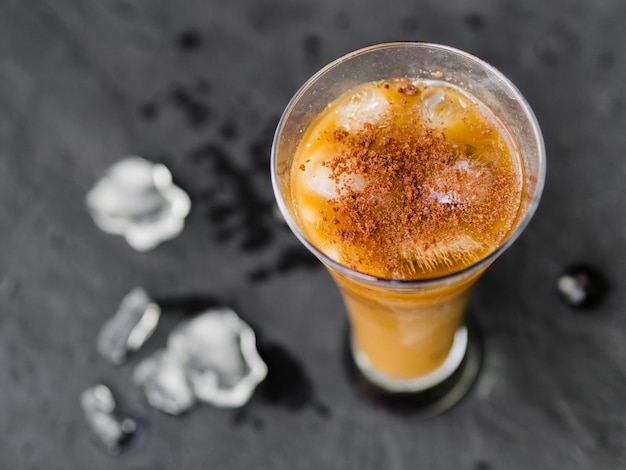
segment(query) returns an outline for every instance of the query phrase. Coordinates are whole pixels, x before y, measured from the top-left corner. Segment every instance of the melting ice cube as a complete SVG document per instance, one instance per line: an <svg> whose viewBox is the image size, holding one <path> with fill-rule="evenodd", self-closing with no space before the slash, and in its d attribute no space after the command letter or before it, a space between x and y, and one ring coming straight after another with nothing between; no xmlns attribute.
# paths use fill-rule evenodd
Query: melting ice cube
<svg viewBox="0 0 626 470"><path fill-rule="evenodd" d="M453 165L433 177L431 182L427 182L426 185L430 192L430 196L442 204L464 204L481 202L488 195L488 187L492 175L490 171L482 165L477 163L473 163L465 159L460 159Z"/></svg>
<svg viewBox="0 0 626 470"><path fill-rule="evenodd" d="M120 416L116 411L116 403L111 391L107 386L100 384L85 390L80 397L80 401L87 423L92 431L109 452L116 454L122 451L126 445L130 443L137 429L137 423L131 418Z"/></svg>
<svg viewBox="0 0 626 470"><path fill-rule="evenodd" d="M383 93L376 89L366 89L352 96L348 102L338 107L336 111L337 117L336 125L343 127L348 131L354 131L362 128L365 123L369 123L373 124L379 121L382 116L389 110L390 104Z"/></svg>
<svg viewBox="0 0 626 470"><path fill-rule="evenodd" d="M137 351L153 333L158 323L161 311L159 306L152 301L144 289L140 288L135 288L123 299L114 316L107 320L100 330L97 340L97 349L103 357L114 364L119 365L125 362L128 352Z"/></svg>
<svg viewBox="0 0 626 470"><path fill-rule="evenodd" d="M436 199L439 203L444 204L457 204L461 202L458 193L454 191L438 191L432 188L429 188L431 198Z"/></svg>
<svg viewBox="0 0 626 470"><path fill-rule="evenodd" d="M187 376L196 396L202 401L221 407L238 407L244 405L250 398L256 387L267 376L267 367L257 352L254 331L229 308L207 310L198 316L178 326L171 334L168 341L168 350L175 352L184 364Z"/></svg>
<svg viewBox="0 0 626 470"><path fill-rule="evenodd" d="M190 210L191 204L188 195L181 189L173 184L171 173L164 165L152 163L140 157L132 156L120 161L107 170L102 178L87 195L86 201L89 212L97 225L108 233L123 235L131 246L138 251L146 251L152 249L164 241L176 237L184 228L184 220Z"/></svg>
<svg viewBox="0 0 626 470"><path fill-rule="evenodd" d="M333 199L352 190L358 191L365 187L365 181L362 175L342 173L335 179L331 178L332 171L329 166L325 165L325 162L330 162L333 156L332 147L328 146L316 150L310 157L304 167L303 171L304 180L311 189L322 196L328 199Z"/></svg>
<svg viewBox="0 0 626 470"><path fill-rule="evenodd" d="M167 349L160 349L138 364L133 373L133 381L142 388L149 404L155 408L173 415L178 415L188 410L194 405L196 400L187 378L183 364L177 354Z"/></svg>
<svg viewBox="0 0 626 470"><path fill-rule="evenodd" d="M467 114L467 109L469 102L464 101L463 97L454 92L446 90L440 87L429 87L421 96L425 116L435 125L446 127L455 122L461 121Z"/></svg>
<svg viewBox="0 0 626 470"><path fill-rule="evenodd" d="M444 243L438 242L425 247L409 242L400 247L400 253L404 262L403 269L413 274L421 272L430 272L435 270L441 266L452 266L457 263L470 263L476 260L480 253L484 251L484 244L468 235L460 234L455 238Z"/></svg>
<svg viewBox="0 0 626 470"><path fill-rule="evenodd" d="M178 415L191 408L197 399L219 407L239 407L247 403L256 387L267 376L267 367L257 352L255 335L252 329L229 308L220 308L205 311L194 318L181 323L170 333L166 348L158 351L142 361L136 368L133 376L135 383L142 388L150 405L167 413Z"/></svg>

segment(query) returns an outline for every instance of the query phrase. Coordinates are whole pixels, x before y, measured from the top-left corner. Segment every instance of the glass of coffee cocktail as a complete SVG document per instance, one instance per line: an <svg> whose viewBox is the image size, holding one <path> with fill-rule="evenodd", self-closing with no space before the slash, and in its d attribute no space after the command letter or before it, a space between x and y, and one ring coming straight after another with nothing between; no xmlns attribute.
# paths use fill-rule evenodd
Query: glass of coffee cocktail
<svg viewBox="0 0 626 470"><path fill-rule="evenodd" d="M370 396L385 399L387 403L435 414L451 406L467 392L478 373L481 353L479 338L466 313L473 286L482 273L525 229L539 201L545 175L545 149L535 115L514 85L493 67L465 52L445 46L426 43L388 43L368 47L339 58L314 75L293 97L281 119L273 142L271 167L273 187L281 211L295 236L327 267L340 289L348 312L347 358L354 378Z"/></svg>

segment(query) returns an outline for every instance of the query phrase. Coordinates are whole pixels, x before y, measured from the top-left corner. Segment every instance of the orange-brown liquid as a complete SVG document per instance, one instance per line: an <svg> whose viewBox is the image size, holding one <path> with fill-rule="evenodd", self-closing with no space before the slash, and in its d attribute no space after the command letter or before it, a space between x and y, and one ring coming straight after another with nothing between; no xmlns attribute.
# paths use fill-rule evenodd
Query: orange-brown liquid
<svg viewBox="0 0 626 470"><path fill-rule="evenodd" d="M385 279L426 279L453 273L476 262L495 249L514 228L518 215L522 188L521 161L507 132L488 109L460 90L436 81L409 81L402 79L361 85L329 105L307 130L294 156L291 174L292 197L298 222L306 236L330 258L356 271ZM394 377L413 377L432 371L445 360L457 328L461 325L472 286L483 270L461 278L414 289L392 289L385 285L365 284L330 268L341 289L351 318L353 339L375 367ZM392 128L420 132L429 129L443 136L443 142L450 151L445 164L426 158L419 169L422 180L414 189L419 196L413 203L439 210L440 220L422 226L418 223L392 228L376 228L375 233L389 234L366 244L360 234L347 236L355 219L353 214L346 216L338 209L346 197L376 199L369 224L382 224L386 220L375 218L399 204L391 191L377 197L375 189L380 183L373 175L352 170L337 173L331 163L347 155L356 158L344 146L345 139L332 138L340 131L341 135L358 135L365 126L381 133L371 145L376 151L384 152L386 131Z"/></svg>

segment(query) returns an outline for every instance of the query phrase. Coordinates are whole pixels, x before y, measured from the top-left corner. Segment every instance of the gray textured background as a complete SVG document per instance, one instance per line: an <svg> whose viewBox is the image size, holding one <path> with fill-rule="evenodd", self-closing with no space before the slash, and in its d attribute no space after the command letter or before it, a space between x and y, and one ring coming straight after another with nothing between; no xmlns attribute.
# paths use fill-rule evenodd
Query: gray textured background
<svg viewBox="0 0 626 470"><path fill-rule="evenodd" d="M0 9L0 468L5 469L391 469L495 470L540 469L618 469L626 466L626 296L624 191L625 164L626 3L617 0L581 1L508 0L316 1L1 0ZM329 275L310 260L274 215L268 169L269 147L273 130L290 97L312 73L338 56L366 45L393 40L426 40L461 47L498 67L517 84L536 112L543 129L548 153L547 183L542 204L527 231L481 280L472 304L487 337L487 357L480 380L470 396L450 413L427 421L391 415L362 401L347 381L339 359L345 317L339 296ZM96 334L125 294L139 284L156 297L189 301L210 298L233 306L264 338L299 363L301 400L255 398L242 412L201 406L178 419L151 409L130 379L138 359L162 346L169 330L183 317L182 308L172 308L147 346L122 367L108 366L95 351ZM183 235L148 253L136 253L121 239L99 231L85 210L84 196L108 166L130 153L165 163L195 203ZM117 458L105 453L87 429L78 400L81 390L101 381L111 386L123 410L141 420L143 431L132 448ZM564 266L584 259L602 268L614 288L599 307L587 313L574 313L555 296L555 279Z"/></svg>

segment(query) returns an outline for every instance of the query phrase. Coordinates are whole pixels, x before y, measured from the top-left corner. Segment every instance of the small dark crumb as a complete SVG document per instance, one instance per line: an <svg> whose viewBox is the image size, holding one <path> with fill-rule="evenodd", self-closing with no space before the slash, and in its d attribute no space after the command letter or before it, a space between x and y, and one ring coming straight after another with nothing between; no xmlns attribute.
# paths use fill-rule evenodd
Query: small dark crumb
<svg viewBox="0 0 626 470"><path fill-rule="evenodd" d="M304 50L307 56L312 58L316 58L319 54L321 44L321 40L318 35L310 34L303 38L302 42Z"/></svg>
<svg viewBox="0 0 626 470"><path fill-rule="evenodd" d="M602 51L598 57L597 62L599 66L606 69L614 66L616 62L616 58L615 54L611 51Z"/></svg>
<svg viewBox="0 0 626 470"><path fill-rule="evenodd" d="M252 271L248 275L248 279L252 282L256 283L257 282L262 282L267 280L271 277L273 273L272 269L262 267Z"/></svg>
<svg viewBox="0 0 626 470"><path fill-rule="evenodd" d="M219 224L224 223L227 219L232 218L236 211L236 207L229 205L221 205L213 207L209 210L209 216L214 223Z"/></svg>
<svg viewBox="0 0 626 470"><path fill-rule="evenodd" d="M147 102L142 104L139 108L139 113L142 118L146 121L154 121L158 116L159 111L158 107L155 103L151 102Z"/></svg>
<svg viewBox="0 0 626 470"><path fill-rule="evenodd" d="M204 78L198 78L195 83L195 88L198 92L205 93L209 91L210 91L210 84L208 80Z"/></svg>
<svg viewBox="0 0 626 470"><path fill-rule="evenodd" d="M175 85L172 90L171 95L174 105L182 111L190 124L196 127L199 127L205 124L209 119L211 112L210 108L200 99L190 92L186 87L179 85Z"/></svg>
<svg viewBox="0 0 626 470"><path fill-rule="evenodd" d="M196 31L191 29L183 32L178 36L178 46L183 50L188 51L192 51L197 49L201 46L202 42L202 38L200 34Z"/></svg>
<svg viewBox="0 0 626 470"><path fill-rule="evenodd" d="M565 268L557 280L557 291L562 300L572 307L581 308L587 308L595 306L602 301L608 289L608 283L604 276L594 267L585 263L578 263Z"/></svg>
<svg viewBox="0 0 626 470"><path fill-rule="evenodd" d="M194 102L189 105L186 109L187 118L190 124L197 127L201 126L206 123L210 114L210 109L204 104L200 102Z"/></svg>
<svg viewBox="0 0 626 470"><path fill-rule="evenodd" d="M234 412L232 420L233 425L239 427L246 424L250 424L254 430L258 431L262 431L265 427L265 422L260 418L251 414L247 408L242 408Z"/></svg>
<svg viewBox="0 0 626 470"><path fill-rule="evenodd" d="M265 427L265 420L264 422L261 418L255 417L252 420L252 427L257 431L262 431Z"/></svg>
<svg viewBox="0 0 626 470"><path fill-rule="evenodd" d="M223 138L229 140L235 139L238 135L238 131L236 125L233 121L227 120L220 127L220 133Z"/></svg>
<svg viewBox="0 0 626 470"><path fill-rule="evenodd" d="M351 17L346 11L342 11L338 13L334 19L334 24L337 29L344 31L350 28L351 24Z"/></svg>
<svg viewBox="0 0 626 470"><path fill-rule="evenodd" d="M414 32L418 29L419 25L417 18L413 16L411 16L404 18L401 22L401 28L406 32Z"/></svg>
<svg viewBox="0 0 626 470"><path fill-rule="evenodd" d="M203 202L211 202L216 196L216 191L210 189L206 189L208 190L201 191L197 196L198 201Z"/></svg>
<svg viewBox="0 0 626 470"><path fill-rule="evenodd" d="M188 105L189 103L193 101L193 98L185 86L179 84L175 84L172 88L170 95L175 105L180 107Z"/></svg>
<svg viewBox="0 0 626 470"><path fill-rule="evenodd" d="M478 31L483 29L485 22L484 17L478 13L474 12L467 15L466 19L466 23L469 28L474 31Z"/></svg>
<svg viewBox="0 0 626 470"><path fill-rule="evenodd" d="M491 470L492 467L490 463L485 461L477 461L476 463L475 461L474 468L476 470Z"/></svg>
<svg viewBox="0 0 626 470"><path fill-rule="evenodd" d="M232 421L233 425L238 426L239 426L246 423L249 419L249 414L246 408L240 408L236 410L235 411L232 416Z"/></svg>
<svg viewBox="0 0 626 470"><path fill-rule="evenodd" d="M332 417L332 411L330 407L324 403L320 402L316 402L313 406L314 410L317 412L320 417L325 418L327 419Z"/></svg>
<svg viewBox="0 0 626 470"><path fill-rule="evenodd" d="M253 229L248 230L240 244L240 247L245 251L256 251L267 246L272 241L273 237L272 231L267 227L263 226L258 220L253 220Z"/></svg>

